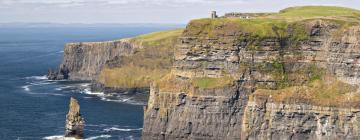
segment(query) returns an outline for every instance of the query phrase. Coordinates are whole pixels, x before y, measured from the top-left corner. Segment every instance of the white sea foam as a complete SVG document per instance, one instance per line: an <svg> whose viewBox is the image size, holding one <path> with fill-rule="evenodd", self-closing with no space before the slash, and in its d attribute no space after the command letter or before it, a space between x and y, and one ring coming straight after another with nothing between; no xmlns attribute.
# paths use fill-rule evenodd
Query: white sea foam
<svg viewBox="0 0 360 140"><path fill-rule="evenodd" d="M132 100L131 96L130 98L121 98L117 97L119 98L117 99L110 98L106 96L102 96L101 99L103 101L112 102L125 103L135 105L142 105L146 104L143 102L139 102Z"/></svg>
<svg viewBox="0 0 360 140"><path fill-rule="evenodd" d="M74 138L65 137L62 135L55 135L53 136L48 136L43 138L43 139L48 140L77 140Z"/></svg>
<svg viewBox="0 0 360 140"><path fill-rule="evenodd" d="M53 93L49 95L58 96L66 96L62 94Z"/></svg>
<svg viewBox="0 0 360 140"><path fill-rule="evenodd" d="M74 86L65 86L61 87L55 88L55 90L60 91L65 89L74 88Z"/></svg>
<svg viewBox="0 0 360 140"><path fill-rule="evenodd" d="M41 76L35 76L25 77L25 79L29 79L42 80L47 80L47 76L45 75Z"/></svg>
<svg viewBox="0 0 360 140"><path fill-rule="evenodd" d="M103 101L113 102L126 103L134 105L144 105L144 103L142 102L138 102L131 100L134 98L126 96L122 97L121 96L115 97L114 96L110 94L106 94L103 92L95 92L91 91L90 86L92 85L89 83L83 83L85 84L81 84L80 87L83 87L81 93L89 95L94 95L98 97Z"/></svg>
<svg viewBox="0 0 360 140"><path fill-rule="evenodd" d="M87 138L84 140L95 140L101 138L111 138L111 135L99 135L101 136L96 136Z"/></svg>
<svg viewBox="0 0 360 140"><path fill-rule="evenodd" d="M53 136L49 136L42 138L45 140L78 140L78 139L67 137L62 136L64 135L55 135ZM102 138L111 138L111 135L98 135L100 136L95 136L83 139L84 140L94 140Z"/></svg>
<svg viewBox="0 0 360 140"><path fill-rule="evenodd" d="M102 97L106 95L102 92L93 92L88 88L87 88L83 90L83 93L90 95L94 95Z"/></svg>
<svg viewBox="0 0 360 140"><path fill-rule="evenodd" d="M85 83L80 85L81 87L85 87L89 88L91 84L89 83Z"/></svg>
<svg viewBox="0 0 360 140"><path fill-rule="evenodd" d="M104 129L105 132L116 131L121 131L125 132L134 131L138 131L142 130L142 128L132 129L127 128L123 128L111 127L112 128L108 128Z"/></svg>
<svg viewBox="0 0 360 140"><path fill-rule="evenodd" d="M104 97L103 97L100 99L104 101L117 102L128 102L131 101L129 100L133 98L118 99L111 99Z"/></svg>
<svg viewBox="0 0 360 140"><path fill-rule="evenodd" d="M86 124L86 126L97 127L105 127L110 125L104 124Z"/></svg>
<svg viewBox="0 0 360 140"><path fill-rule="evenodd" d="M30 91L30 87L29 89L30 85L26 85L21 87L22 88L26 91Z"/></svg>
<svg viewBox="0 0 360 140"><path fill-rule="evenodd" d="M33 82L29 83L29 84L37 86L42 85L48 85L53 83L50 82Z"/></svg>
<svg viewBox="0 0 360 140"><path fill-rule="evenodd" d="M95 95L101 97L107 96L103 93L105 92L92 92L90 88L91 84L89 83L83 83L85 84L81 84L80 86L83 90L82 89L82 93L90 95Z"/></svg>

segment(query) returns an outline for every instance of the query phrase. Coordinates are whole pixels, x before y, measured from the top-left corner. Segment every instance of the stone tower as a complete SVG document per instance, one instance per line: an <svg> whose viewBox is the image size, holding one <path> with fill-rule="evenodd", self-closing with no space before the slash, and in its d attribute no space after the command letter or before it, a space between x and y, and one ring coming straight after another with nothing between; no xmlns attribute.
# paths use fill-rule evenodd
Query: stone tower
<svg viewBox="0 0 360 140"><path fill-rule="evenodd" d="M81 139L84 138L84 134L83 133L85 121L84 120L81 116L80 111L80 107L77 100L75 98L71 97L70 101L69 110L68 114L66 116L65 133L65 137L73 137L77 139Z"/></svg>
<svg viewBox="0 0 360 140"><path fill-rule="evenodd" d="M218 17L216 13L216 11L212 11L211 14L211 18L213 19Z"/></svg>

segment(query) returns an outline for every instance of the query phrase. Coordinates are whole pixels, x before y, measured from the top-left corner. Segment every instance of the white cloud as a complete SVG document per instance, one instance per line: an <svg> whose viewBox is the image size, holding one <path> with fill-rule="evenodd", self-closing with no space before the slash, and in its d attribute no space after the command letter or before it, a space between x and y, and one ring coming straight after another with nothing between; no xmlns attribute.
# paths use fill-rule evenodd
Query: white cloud
<svg viewBox="0 0 360 140"><path fill-rule="evenodd" d="M209 17L210 11L216 10L221 15L227 12L275 12L279 10L290 6L309 5L331 5L342 6L360 9L360 0L274 0L268 1L270 0L0 0L0 23L5 22L48 22L71 23L155 23L185 23L192 19L196 18Z"/></svg>
<svg viewBox="0 0 360 140"><path fill-rule="evenodd" d="M185 4L198 4L219 3L235 3L242 2L242 0L224 0L220 1L216 0L0 0L0 4L11 5L19 5L30 4L37 5L35 4L42 5L40 4L51 5L81 5L102 4L113 4L117 5L134 4L155 5L164 5Z"/></svg>

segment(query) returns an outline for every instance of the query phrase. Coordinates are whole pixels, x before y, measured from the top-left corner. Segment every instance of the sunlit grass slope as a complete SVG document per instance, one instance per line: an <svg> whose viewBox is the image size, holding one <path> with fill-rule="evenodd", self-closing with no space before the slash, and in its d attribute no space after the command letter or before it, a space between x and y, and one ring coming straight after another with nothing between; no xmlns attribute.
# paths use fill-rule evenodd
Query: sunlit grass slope
<svg viewBox="0 0 360 140"><path fill-rule="evenodd" d="M101 73L99 78L99 82L103 84L107 87L131 88L138 87L149 87L150 82L159 79L170 71L173 61L174 47L178 37L180 36L183 30L179 28L178 30L174 30L157 32L138 36L131 39L132 42L138 44L143 47L138 49L134 55L120 58L120 66L115 67L111 68L107 66L103 69Z"/></svg>

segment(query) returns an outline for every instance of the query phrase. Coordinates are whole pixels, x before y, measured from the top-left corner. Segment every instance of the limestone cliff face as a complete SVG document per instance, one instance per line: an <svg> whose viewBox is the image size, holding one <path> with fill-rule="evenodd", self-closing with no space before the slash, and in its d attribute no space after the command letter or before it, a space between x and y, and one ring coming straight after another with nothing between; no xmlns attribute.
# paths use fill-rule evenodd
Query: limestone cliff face
<svg viewBox="0 0 360 140"><path fill-rule="evenodd" d="M304 86L315 81L321 80L329 76L341 82L352 86L349 92L357 96L360 79L360 50L359 46L360 32L360 26L345 27L339 23L331 20L314 19L289 24L284 28L273 25L268 28L270 34L262 35L256 34L256 29L249 31L238 24L230 20L226 22L204 21L194 21L188 24L176 47L175 62L172 74L159 83L154 83L151 88L148 106L145 107L143 135L143 140L154 139L282 139L359 139L360 135L358 131L360 127L358 115L358 106L343 106L329 107L323 104L316 105L317 98L299 98L295 100L288 98L272 100L272 96L255 96L250 100L258 89L277 90L289 87ZM224 79L228 79L229 76L232 81L224 85Z"/></svg>
<svg viewBox="0 0 360 140"><path fill-rule="evenodd" d="M306 139L359 139L360 135L359 131L360 129L360 120L359 116L360 110L353 108L342 108L330 107L314 106L306 104L282 104L272 103L271 101L258 99L258 100L248 102L243 118L242 127L241 131L246 139L258 140L265 139L295 139L299 140Z"/></svg>
<svg viewBox="0 0 360 140"><path fill-rule="evenodd" d="M69 43L65 45L64 52L64 57L63 62L60 66L59 71L50 71L48 75L49 79L57 80L58 79L84 80L95 80L99 74L100 71L106 62L107 62L121 56L131 55L133 53L135 45L126 39L122 39L124 40L101 42L93 42L73 43Z"/></svg>

